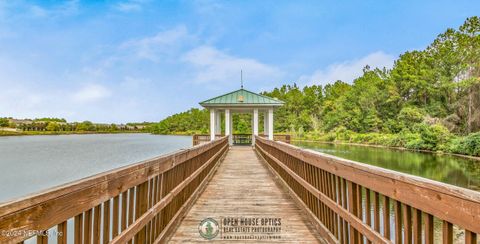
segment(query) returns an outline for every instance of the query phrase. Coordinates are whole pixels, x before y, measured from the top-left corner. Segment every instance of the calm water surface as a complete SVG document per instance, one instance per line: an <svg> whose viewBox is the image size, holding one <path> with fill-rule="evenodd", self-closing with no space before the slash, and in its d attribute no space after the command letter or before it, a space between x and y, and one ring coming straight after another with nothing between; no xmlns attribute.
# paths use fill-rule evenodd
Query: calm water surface
<svg viewBox="0 0 480 244"><path fill-rule="evenodd" d="M340 157L364 163L423 177L462 187L480 191L480 160L475 160L457 156L418 152L371 147L348 145L319 143L305 142L294 142L298 146L310 149Z"/></svg>
<svg viewBox="0 0 480 244"><path fill-rule="evenodd" d="M46 136L22 136L0 137L0 194L0 203L18 197L102 172L154 157L183 148L191 147L192 143L190 136L170 136L143 134L99 134L95 135L68 135Z"/></svg>

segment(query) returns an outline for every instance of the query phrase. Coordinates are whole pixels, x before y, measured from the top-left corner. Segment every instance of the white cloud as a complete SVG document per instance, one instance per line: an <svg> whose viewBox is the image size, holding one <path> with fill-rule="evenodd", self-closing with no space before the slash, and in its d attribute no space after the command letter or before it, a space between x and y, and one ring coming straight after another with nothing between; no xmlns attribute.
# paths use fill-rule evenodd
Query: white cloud
<svg viewBox="0 0 480 244"><path fill-rule="evenodd" d="M218 14L218 11L221 11L222 7L222 5L219 1L215 0L196 0L192 1L194 7L197 12L203 14Z"/></svg>
<svg viewBox="0 0 480 244"><path fill-rule="evenodd" d="M143 8L143 4L144 4L148 1L144 0L130 0L126 1L115 4L114 8L122 12L138 12L142 10Z"/></svg>
<svg viewBox="0 0 480 244"><path fill-rule="evenodd" d="M382 67L390 68L392 67L395 59L394 56L385 53L381 51L377 51L359 59L352 60L339 63L335 63L330 65L323 69L316 70L313 74L301 76L299 79L300 82L310 84L323 84L332 83L338 80L341 80L345 82L352 82L356 78L362 75L362 71L364 67L368 65L372 68L384 68Z"/></svg>
<svg viewBox="0 0 480 244"><path fill-rule="evenodd" d="M176 47L180 47L184 42L191 38L188 34L187 28L183 24L174 28L164 31L160 32L155 35L135 40L131 40L124 43L120 45L121 48L126 49L130 49L134 50L135 55L139 58L146 59L152 61L159 61L162 56L178 51Z"/></svg>
<svg viewBox="0 0 480 244"><path fill-rule="evenodd" d="M31 16L36 17L42 18L45 17L52 17L52 18L65 16L69 16L73 15L77 13L79 9L79 0L70 0L55 6L51 8L44 8L37 5L27 5L28 8L31 15Z"/></svg>
<svg viewBox="0 0 480 244"><path fill-rule="evenodd" d="M229 55L213 47L207 46L203 46L194 49L188 52L183 56L182 60L194 66L196 73L193 81L197 83L222 84L239 82L240 78L240 70L243 70L245 75L244 80L258 85L258 83L268 83L283 76L283 72L277 68L260 62L254 59L248 58L241 58Z"/></svg>
<svg viewBox="0 0 480 244"><path fill-rule="evenodd" d="M101 99L109 97L111 94L110 90L103 86L98 84L87 84L79 90L72 95L72 100L79 103L89 103L97 101Z"/></svg>

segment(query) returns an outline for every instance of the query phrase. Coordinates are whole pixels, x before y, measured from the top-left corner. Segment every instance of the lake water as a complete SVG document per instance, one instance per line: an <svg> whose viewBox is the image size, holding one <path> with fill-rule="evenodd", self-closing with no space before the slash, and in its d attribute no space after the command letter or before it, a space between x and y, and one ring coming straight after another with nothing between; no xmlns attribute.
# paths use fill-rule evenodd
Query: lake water
<svg viewBox="0 0 480 244"><path fill-rule="evenodd" d="M480 160L475 160L457 156L420 152L373 147L359 146L340 144L314 143L312 142L294 142L295 145L340 157L393 170L414 175L462 187L480 191Z"/></svg>
<svg viewBox="0 0 480 244"><path fill-rule="evenodd" d="M96 134L92 135L67 135L45 136L22 136L0 137L0 203L11 199L86 177L109 170L154 157L183 148L188 148L192 146L192 140L190 136L172 136L141 134Z"/></svg>

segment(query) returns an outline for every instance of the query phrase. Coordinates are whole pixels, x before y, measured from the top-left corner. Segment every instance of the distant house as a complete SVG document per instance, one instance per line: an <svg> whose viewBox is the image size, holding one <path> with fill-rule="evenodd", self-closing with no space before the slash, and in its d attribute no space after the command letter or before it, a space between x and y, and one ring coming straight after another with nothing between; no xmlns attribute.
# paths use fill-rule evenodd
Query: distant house
<svg viewBox="0 0 480 244"><path fill-rule="evenodd" d="M33 122L33 120L29 119L15 119L11 118L9 119L8 119L10 124L11 123L17 125L28 124L32 124Z"/></svg>

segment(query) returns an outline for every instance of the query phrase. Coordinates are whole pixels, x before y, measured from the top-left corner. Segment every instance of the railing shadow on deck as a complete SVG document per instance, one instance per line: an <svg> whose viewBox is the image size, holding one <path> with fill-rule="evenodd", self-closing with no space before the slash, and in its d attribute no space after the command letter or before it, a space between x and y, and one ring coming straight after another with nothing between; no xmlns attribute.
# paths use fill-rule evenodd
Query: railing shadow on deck
<svg viewBox="0 0 480 244"><path fill-rule="evenodd" d="M477 244L477 237L480 232L480 192L470 190L426 179L336 157L283 143L256 137L256 150L265 160L273 172L287 188L298 203L302 206L323 237L330 243L444 243L459 243Z"/></svg>
<svg viewBox="0 0 480 244"><path fill-rule="evenodd" d="M188 208L203 189L217 164L228 149L228 138L223 137L211 142L103 173L67 184L36 194L6 203L0 205L0 243L21 243L28 238L36 238L38 243L46 243L53 238L59 243L67 243L67 233L73 235L74 243L133 243L157 243L165 241L172 229L183 213ZM56 228L61 235L53 237L46 235L44 231Z"/></svg>

